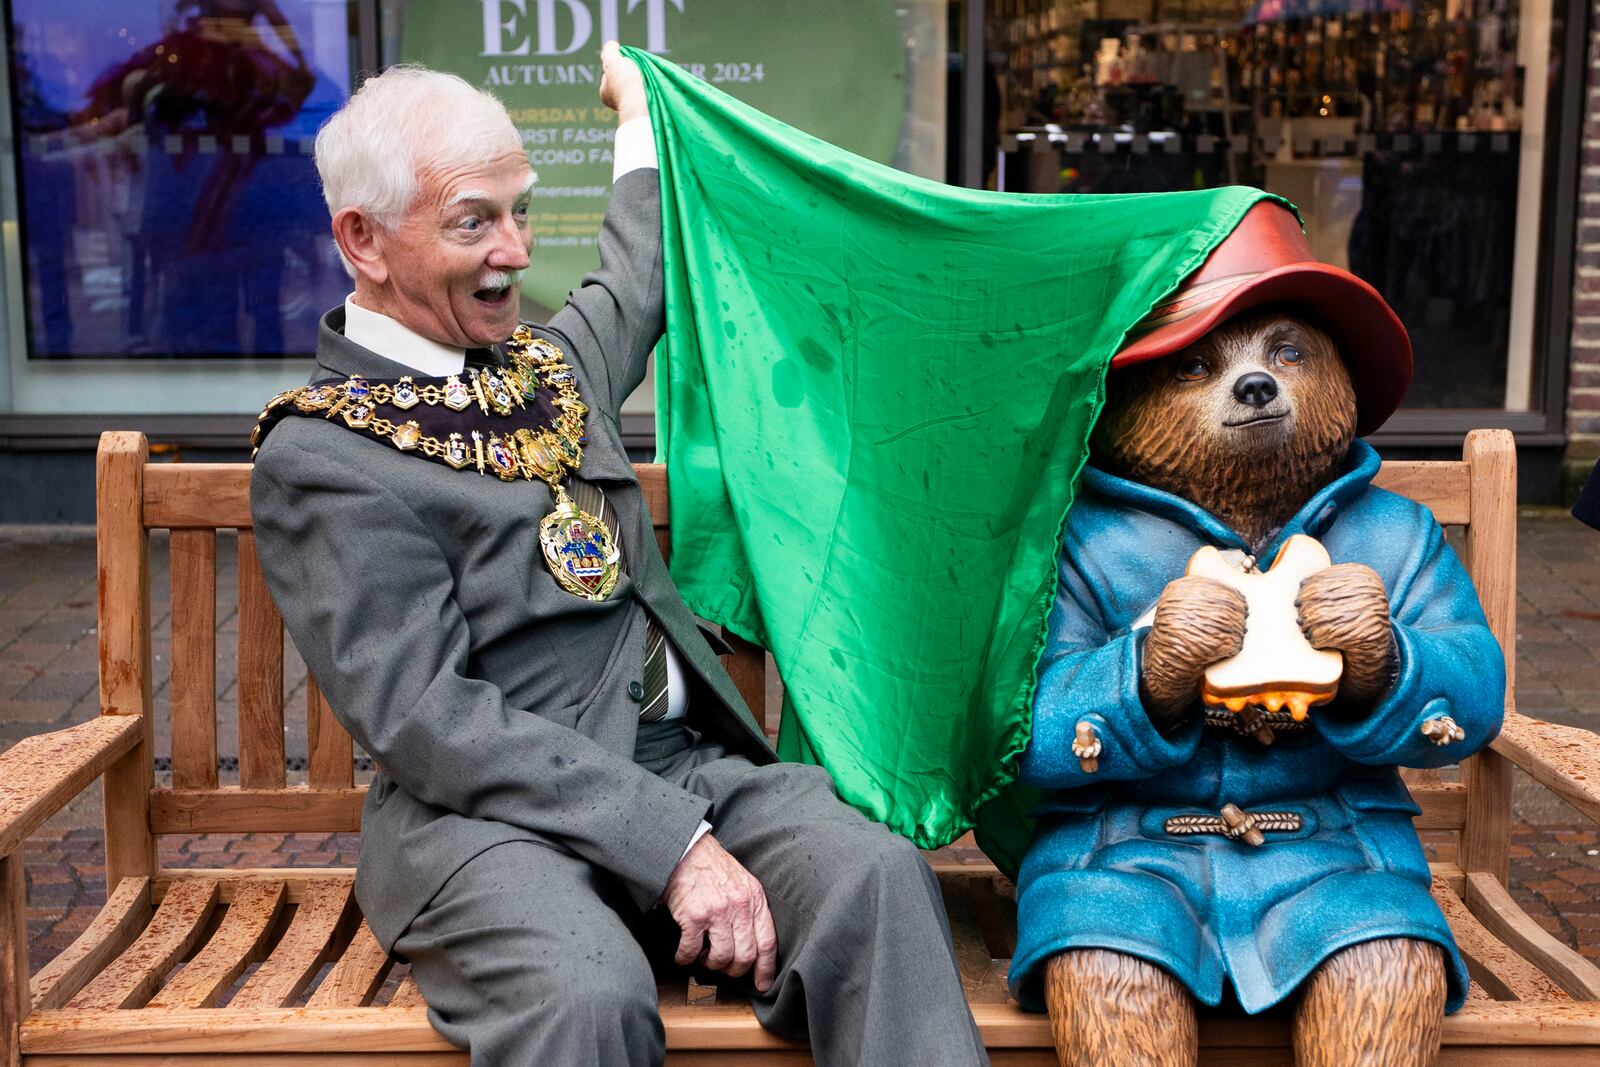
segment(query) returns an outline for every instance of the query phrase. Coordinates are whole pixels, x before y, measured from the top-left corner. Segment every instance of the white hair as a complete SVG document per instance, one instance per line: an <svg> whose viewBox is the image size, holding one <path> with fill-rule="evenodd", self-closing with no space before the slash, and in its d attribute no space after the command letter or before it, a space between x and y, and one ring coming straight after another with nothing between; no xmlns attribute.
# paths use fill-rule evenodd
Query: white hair
<svg viewBox="0 0 1600 1067"><path fill-rule="evenodd" d="M524 152L520 138L502 102L492 94L475 87L456 75L409 64L392 67L365 81L344 106L323 125L315 140L315 159L330 215L352 207L380 226L391 231L397 227L419 192L421 172L483 161L502 151Z"/></svg>

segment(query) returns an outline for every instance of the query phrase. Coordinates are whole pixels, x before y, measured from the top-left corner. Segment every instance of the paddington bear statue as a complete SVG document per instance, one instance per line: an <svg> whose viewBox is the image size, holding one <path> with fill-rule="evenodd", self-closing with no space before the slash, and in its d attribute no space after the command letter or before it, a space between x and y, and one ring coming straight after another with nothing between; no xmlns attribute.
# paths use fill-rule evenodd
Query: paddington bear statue
<svg viewBox="0 0 1600 1067"><path fill-rule="evenodd" d="M1502 721L1505 663L1467 575L1427 509L1372 485L1380 459L1358 435L1372 432L1395 410L1411 377L1411 348L1403 326L1376 291L1346 271L1315 261L1295 215L1277 202L1259 202L1172 298L1146 318L1111 362L1106 403L1059 552L1059 583L1038 674L1031 741L1021 761L1021 780L1047 791L1017 884L1019 935L1010 980L1023 1006L1048 1009L1062 1064L1194 1064L1197 1056L1196 1002L1258 1013L1292 997L1296 1062L1311 1065L1428 1065L1437 1058L1443 1016L1463 1004L1469 976L1438 905L1411 817L1418 812L1396 768L1452 765L1490 742ZM1241 651L1250 613L1236 588L1185 571L1197 550L1210 545L1264 571L1295 534L1317 540L1332 560L1290 588L1284 616L1314 649L1339 652L1344 666L1334 699L1299 714L1252 705L1236 711L1200 700L1204 672Z"/></svg>

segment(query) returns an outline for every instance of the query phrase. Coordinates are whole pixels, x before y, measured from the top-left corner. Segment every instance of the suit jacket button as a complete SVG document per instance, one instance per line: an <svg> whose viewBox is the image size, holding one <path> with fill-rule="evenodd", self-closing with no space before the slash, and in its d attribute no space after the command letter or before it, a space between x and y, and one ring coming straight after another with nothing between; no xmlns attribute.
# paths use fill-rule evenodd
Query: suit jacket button
<svg viewBox="0 0 1600 1067"><path fill-rule="evenodd" d="M644 696L644 688L641 682L637 681L631 681L628 686L628 694L634 701L642 701Z"/></svg>

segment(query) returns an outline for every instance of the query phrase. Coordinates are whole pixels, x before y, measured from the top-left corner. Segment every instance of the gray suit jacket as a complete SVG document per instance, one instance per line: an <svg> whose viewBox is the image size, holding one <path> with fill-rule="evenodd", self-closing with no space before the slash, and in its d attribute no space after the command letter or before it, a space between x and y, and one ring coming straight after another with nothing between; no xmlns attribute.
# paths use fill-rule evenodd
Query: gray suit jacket
<svg viewBox="0 0 1600 1067"><path fill-rule="evenodd" d="M663 322L658 172L631 172L617 183L600 237L601 262L548 325L534 328L571 356L589 412L581 477L599 484L616 511L630 570L605 602L589 602L560 590L542 562L537 523L553 506L548 488L538 481L510 483L433 463L319 418L285 418L269 435L257 457L252 482L252 510L263 571L290 633L345 727L380 766L366 804L356 891L375 936L389 948L448 878L471 857L503 841L528 840L577 855L616 876L641 908L657 899L710 803L642 769L631 758L638 726L646 612L658 619L691 668L690 725L759 764L776 758L670 579L619 435L619 405L640 381ZM342 307L322 319L314 381L359 374L374 379L399 377L407 369L343 338ZM413 412L427 429L426 408Z"/></svg>

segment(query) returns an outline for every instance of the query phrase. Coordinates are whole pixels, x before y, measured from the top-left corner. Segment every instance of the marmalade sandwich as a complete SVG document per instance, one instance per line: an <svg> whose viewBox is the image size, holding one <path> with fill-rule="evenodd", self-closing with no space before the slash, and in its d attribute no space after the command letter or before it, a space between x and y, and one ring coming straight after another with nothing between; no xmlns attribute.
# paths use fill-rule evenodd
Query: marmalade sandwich
<svg viewBox="0 0 1600 1067"><path fill-rule="evenodd" d="M1344 666L1340 653L1316 649L1307 641L1300 626L1295 602L1302 580L1332 563L1324 545L1307 535L1290 536L1266 571L1243 569L1215 547L1202 547L1190 560L1185 574L1211 578L1237 590L1246 600L1248 610L1243 647L1239 653L1206 669L1200 691L1204 704L1237 713L1253 705L1275 712L1287 708L1296 722L1305 720L1311 707L1327 703L1336 695Z"/></svg>

